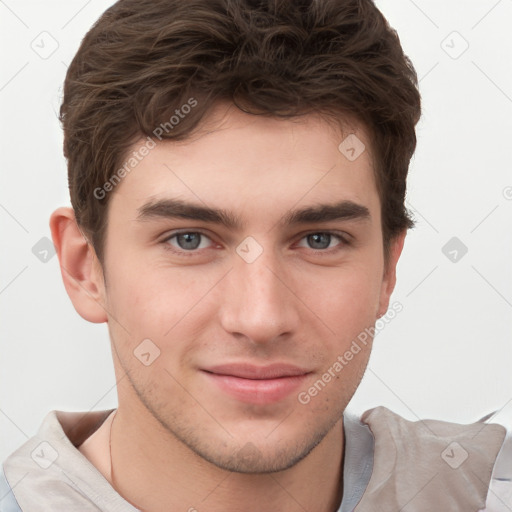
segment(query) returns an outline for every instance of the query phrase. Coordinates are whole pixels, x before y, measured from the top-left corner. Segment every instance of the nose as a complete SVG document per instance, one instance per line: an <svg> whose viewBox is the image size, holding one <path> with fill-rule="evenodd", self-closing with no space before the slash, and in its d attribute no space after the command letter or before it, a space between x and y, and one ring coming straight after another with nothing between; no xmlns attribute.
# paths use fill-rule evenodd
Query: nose
<svg viewBox="0 0 512 512"><path fill-rule="evenodd" d="M300 302L294 294L292 279L284 264L270 251L264 251L256 260L249 263L235 253L233 268L224 284L222 303L220 307L220 320L223 328L232 335L241 339L245 339L255 344L266 344L271 343L282 337L296 333L299 327L299 310Z"/></svg>

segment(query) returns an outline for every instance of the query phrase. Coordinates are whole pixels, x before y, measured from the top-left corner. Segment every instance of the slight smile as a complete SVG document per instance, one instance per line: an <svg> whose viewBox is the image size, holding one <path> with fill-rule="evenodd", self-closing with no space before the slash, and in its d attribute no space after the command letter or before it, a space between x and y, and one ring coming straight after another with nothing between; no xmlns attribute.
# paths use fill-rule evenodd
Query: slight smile
<svg viewBox="0 0 512 512"><path fill-rule="evenodd" d="M201 370L208 380L214 383L223 391L240 401L260 405L275 403L288 396L304 383L304 381L311 372L305 369L290 364L275 364L263 367L244 363L240 364L231 364L216 366Z"/></svg>

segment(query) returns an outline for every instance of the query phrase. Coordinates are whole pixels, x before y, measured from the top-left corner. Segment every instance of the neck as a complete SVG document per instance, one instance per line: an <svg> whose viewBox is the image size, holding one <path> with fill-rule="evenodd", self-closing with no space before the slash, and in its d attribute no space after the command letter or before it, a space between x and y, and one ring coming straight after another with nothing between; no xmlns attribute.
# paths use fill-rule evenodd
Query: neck
<svg viewBox="0 0 512 512"><path fill-rule="evenodd" d="M221 512L239 511L242 503L245 511L292 512L336 512L340 506L342 495L343 446L344 442L342 421L338 422L322 441L308 456L294 466L284 471L265 474L247 474L233 473L219 468L201 458L162 427L157 420L140 414L120 407L111 426L110 448L112 467L106 476L118 493L140 510L147 512L178 510ZM144 423L133 419L145 417Z"/></svg>

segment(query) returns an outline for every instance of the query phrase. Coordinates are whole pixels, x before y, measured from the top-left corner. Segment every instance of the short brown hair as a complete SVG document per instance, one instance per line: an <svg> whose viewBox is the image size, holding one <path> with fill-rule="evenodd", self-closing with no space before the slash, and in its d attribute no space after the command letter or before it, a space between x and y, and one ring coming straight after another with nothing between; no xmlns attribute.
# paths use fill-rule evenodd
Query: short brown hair
<svg viewBox="0 0 512 512"><path fill-rule="evenodd" d="M294 117L313 112L332 117L352 116L363 123L371 135L375 165L375 176L381 202L384 251L387 259L390 239L414 224L405 206L406 180L410 160L416 147L415 126L420 116L420 98L415 70L403 52L397 35L371 0L120 0L105 12L86 35L67 72L60 115L64 131L64 153L68 160L68 175L71 200L79 226L90 240L101 262L109 194L99 198L95 192L113 177L133 143L142 136L153 137L157 127L166 127L158 137L178 140L187 138L217 102L228 100L246 112L277 117ZM170 120L191 99L196 103L177 123Z"/></svg>

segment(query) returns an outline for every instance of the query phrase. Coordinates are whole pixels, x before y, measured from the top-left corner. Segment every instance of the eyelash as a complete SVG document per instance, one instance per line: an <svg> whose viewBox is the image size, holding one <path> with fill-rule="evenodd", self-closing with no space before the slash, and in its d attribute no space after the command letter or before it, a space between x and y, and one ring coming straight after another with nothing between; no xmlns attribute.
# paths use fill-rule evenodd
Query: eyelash
<svg viewBox="0 0 512 512"><path fill-rule="evenodd" d="M197 249L191 250L177 249L168 243L172 239L183 234L199 234L204 237L208 238L211 242L216 243L207 234L199 230L191 231L184 230L175 232L168 236L161 242L164 246L164 249L181 256L192 257L198 255L201 250ZM338 239L340 243L334 247L327 249L308 249L322 255L331 255L345 247L350 246L351 244L347 237L337 232L326 230L328 231L311 231L301 236L300 241L311 235L318 234L326 234Z"/></svg>

